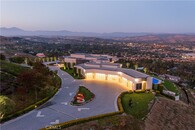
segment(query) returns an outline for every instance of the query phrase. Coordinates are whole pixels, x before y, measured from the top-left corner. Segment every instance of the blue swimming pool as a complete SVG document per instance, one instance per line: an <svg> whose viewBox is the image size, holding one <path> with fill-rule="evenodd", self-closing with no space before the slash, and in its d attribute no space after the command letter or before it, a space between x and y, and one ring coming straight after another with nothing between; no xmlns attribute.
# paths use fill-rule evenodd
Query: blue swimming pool
<svg viewBox="0 0 195 130"><path fill-rule="evenodd" d="M155 78L153 78L152 81L153 84L159 84L160 82L160 80Z"/></svg>

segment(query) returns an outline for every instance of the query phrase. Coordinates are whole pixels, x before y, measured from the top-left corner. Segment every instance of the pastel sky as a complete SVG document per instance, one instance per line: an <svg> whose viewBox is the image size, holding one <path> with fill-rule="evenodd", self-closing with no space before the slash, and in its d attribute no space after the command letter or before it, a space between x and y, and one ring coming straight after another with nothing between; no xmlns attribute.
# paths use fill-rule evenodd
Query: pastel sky
<svg viewBox="0 0 195 130"><path fill-rule="evenodd" d="M130 0L123 1L115 0L98 0L100 1L93 0L89 1L83 0L0 0L1 8L1 20L0 27L18 27L25 30L65 30L83 32L143 32L166 33L195 33L195 0L188 1L184 0L175 1L175 0L170 1L166 0L140 0L136 1Z"/></svg>

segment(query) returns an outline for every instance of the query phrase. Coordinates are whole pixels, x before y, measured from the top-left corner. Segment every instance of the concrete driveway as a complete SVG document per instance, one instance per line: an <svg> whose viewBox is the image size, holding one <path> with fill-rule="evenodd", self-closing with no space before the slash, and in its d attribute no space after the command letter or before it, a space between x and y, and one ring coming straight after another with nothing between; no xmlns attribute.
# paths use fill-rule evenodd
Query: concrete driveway
<svg viewBox="0 0 195 130"><path fill-rule="evenodd" d="M88 117L96 115L101 114L117 111L118 110L117 105L117 97L121 92L125 91L129 90L128 89L120 85L121 84L100 81L80 80L74 80L70 75L65 72L54 66L50 66L51 71L52 70L58 70L58 74L62 80L62 85L61 89L57 92L55 96L46 103L38 108L24 115L17 118L1 124L0 129L3 130L36 130L50 125L55 124L62 122L73 120L80 118ZM72 106L69 104L72 100L80 85L82 85L86 87L90 90L95 94L95 99L92 101L82 106Z"/></svg>

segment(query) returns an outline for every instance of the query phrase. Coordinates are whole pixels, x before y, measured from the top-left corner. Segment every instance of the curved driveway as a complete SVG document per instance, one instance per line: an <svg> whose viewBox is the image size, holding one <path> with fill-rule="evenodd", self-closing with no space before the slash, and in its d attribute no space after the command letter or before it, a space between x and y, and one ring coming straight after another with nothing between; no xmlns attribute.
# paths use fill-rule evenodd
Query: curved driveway
<svg viewBox="0 0 195 130"><path fill-rule="evenodd" d="M80 118L88 117L96 115L101 114L117 111L117 107L116 102L117 96L122 92L127 90L128 89L124 87L119 84L115 83L106 82L100 81L78 80L74 80L70 75L65 72L54 66L50 66L51 71L52 70L58 70L58 74L62 80L62 86L55 96L46 103L45 104L30 112L24 115L17 118L1 124L0 129L3 130L36 130L43 127L62 122L73 120ZM78 89L79 85L82 85L86 87L90 90L95 94L95 99L92 101L82 106L72 106L69 104Z"/></svg>

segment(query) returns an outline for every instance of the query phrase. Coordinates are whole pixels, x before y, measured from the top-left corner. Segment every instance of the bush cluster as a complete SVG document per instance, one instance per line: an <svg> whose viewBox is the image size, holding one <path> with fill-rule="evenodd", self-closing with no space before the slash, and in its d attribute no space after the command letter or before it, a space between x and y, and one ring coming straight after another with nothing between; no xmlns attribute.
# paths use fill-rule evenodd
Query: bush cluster
<svg viewBox="0 0 195 130"><path fill-rule="evenodd" d="M19 116L24 114L32 110L41 105L47 101L52 97L53 97L58 90L58 88L55 88L54 91L55 92L51 95L39 101L34 104L31 105L26 108L15 113L7 116L2 119L1 120L0 122L4 122Z"/></svg>
<svg viewBox="0 0 195 130"><path fill-rule="evenodd" d="M133 92L138 93L145 93L145 90L136 90Z"/></svg>

